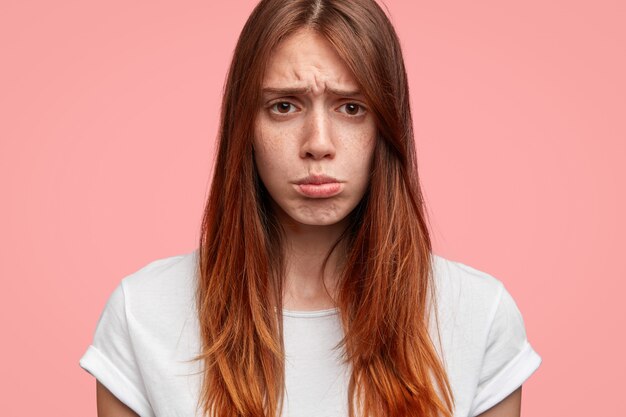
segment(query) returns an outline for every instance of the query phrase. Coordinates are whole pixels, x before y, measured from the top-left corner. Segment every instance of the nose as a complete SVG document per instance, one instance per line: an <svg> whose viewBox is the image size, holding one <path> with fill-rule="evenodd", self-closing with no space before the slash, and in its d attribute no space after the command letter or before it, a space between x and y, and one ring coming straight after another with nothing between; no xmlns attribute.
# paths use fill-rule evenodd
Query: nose
<svg viewBox="0 0 626 417"><path fill-rule="evenodd" d="M326 158L334 159L335 153L335 149L331 134L331 122L326 112L322 109L314 109L309 114L302 132L303 136L300 152L300 158L311 158L315 160Z"/></svg>

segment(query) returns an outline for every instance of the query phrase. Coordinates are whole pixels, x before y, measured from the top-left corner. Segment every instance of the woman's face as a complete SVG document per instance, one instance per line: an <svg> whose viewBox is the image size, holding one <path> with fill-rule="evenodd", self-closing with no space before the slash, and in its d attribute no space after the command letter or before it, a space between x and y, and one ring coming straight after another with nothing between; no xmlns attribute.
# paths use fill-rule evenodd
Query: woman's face
<svg viewBox="0 0 626 417"><path fill-rule="evenodd" d="M273 51L263 82L263 100L255 124L254 155L259 175L270 195L280 220L309 225L331 225L342 221L360 201L368 185L372 157L376 139L375 121L356 82L347 67L328 42L321 35L309 30L301 30L286 39Z"/></svg>

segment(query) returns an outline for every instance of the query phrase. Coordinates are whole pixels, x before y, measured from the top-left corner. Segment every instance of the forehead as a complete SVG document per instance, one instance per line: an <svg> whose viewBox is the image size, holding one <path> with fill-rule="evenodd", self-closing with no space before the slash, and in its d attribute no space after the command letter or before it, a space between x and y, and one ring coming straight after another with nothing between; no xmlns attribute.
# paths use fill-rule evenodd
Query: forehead
<svg viewBox="0 0 626 417"><path fill-rule="evenodd" d="M296 32L282 41L272 52L267 66L263 82L263 87L303 87L310 88L314 92L323 90L327 87L338 89L356 89L358 85L351 72L345 63L337 53L328 40L318 33L309 29L304 29Z"/></svg>

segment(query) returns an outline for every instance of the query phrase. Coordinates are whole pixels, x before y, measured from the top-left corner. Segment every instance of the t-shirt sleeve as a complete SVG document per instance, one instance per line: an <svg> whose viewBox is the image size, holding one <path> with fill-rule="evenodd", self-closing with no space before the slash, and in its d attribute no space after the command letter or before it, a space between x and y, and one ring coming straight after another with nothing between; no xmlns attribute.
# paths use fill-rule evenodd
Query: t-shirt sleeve
<svg viewBox="0 0 626 417"><path fill-rule="evenodd" d="M153 417L154 413L150 406L131 340L129 331L126 300L123 279L109 297L97 323L93 341L79 361L80 366L92 375L109 390L112 394L142 417Z"/></svg>
<svg viewBox="0 0 626 417"><path fill-rule="evenodd" d="M542 359L532 347L527 339L523 318L514 300L501 282L499 294L488 335L486 347L475 396L472 405L471 416L477 416L497 404L518 388L527 379L535 372L541 363Z"/></svg>

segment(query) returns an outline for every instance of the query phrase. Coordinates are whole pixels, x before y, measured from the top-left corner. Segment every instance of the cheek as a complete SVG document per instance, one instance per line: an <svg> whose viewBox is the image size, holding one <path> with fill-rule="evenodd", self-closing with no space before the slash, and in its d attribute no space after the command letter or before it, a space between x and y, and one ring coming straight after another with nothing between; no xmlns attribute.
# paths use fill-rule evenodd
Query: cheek
<svg viewBox="0 0 626 417"><path fill-rule="evenodd" d="M268 189L272 189L275 184L288 173L288 165L289 159L287 158L286 149L281 144L285 141L284 134L260 127L256 129L254 143L254 158L260 178Z"/></svg>
<svg viewBox="0 0 626 417"><path fill-rule="evenodd" d="M344 152L347 158L348 169L355 175L361 176L365 173L369 175L369 171L373 157L373 154L377 138L377 130L373 127L366 127L353 132L349 136L349 140L345 141L345 145Z"/></svg>
<svg viewBox="0 0 626 417"><path fill-rule="evenodd" d="M271 188L272 175L275 175L276 169L276 162L275 158L272 158L271 155L263 145L255 146L254 157L256 165L260 178L267 188Z"/></svg>
<svg viewBox="0 0 626 417"><path fill-rule="evenodd" d="M286 164L287 159L285 154L285 150L280 148L276 143L268 142L258 142L255 146L254 154L258 169L262 170L269 174L273 174L276 171L284 171L286 167L287 163Z"/></svg>
<svg viewBox="0 0 626 417"><path fill-rule="evenodd" d="M281 130L273 129L270 124L265 121L263 116L259 116L255 129L255 135L254 144L255 150L260 156L265 158L268 155L275 154L279 148L279 144L283 139Z"/></svg>
<svg viewBox="0 0 626 417"><path fill-rule="evenodd" d="M285 124L279 125L274 124L270 121L266 121L264 117L260 117L255 132L255 139L254 141L255 153L258 153L259 157L279 167L293 161L294 155L298 155L297 147L299 127L295 125L289 125Z"/></svg>
<svg viewBox="0 0 626 417"><path fill-rule="evenodd" d="M268 139L271 137L268 133L262 122L263 121L257 121L257 126L256 124L253 144L254 152L254 156L257 166L260 171L267 171L267 164L271 164L272 160L270 156L272 153L272 145Z"/></svg>

